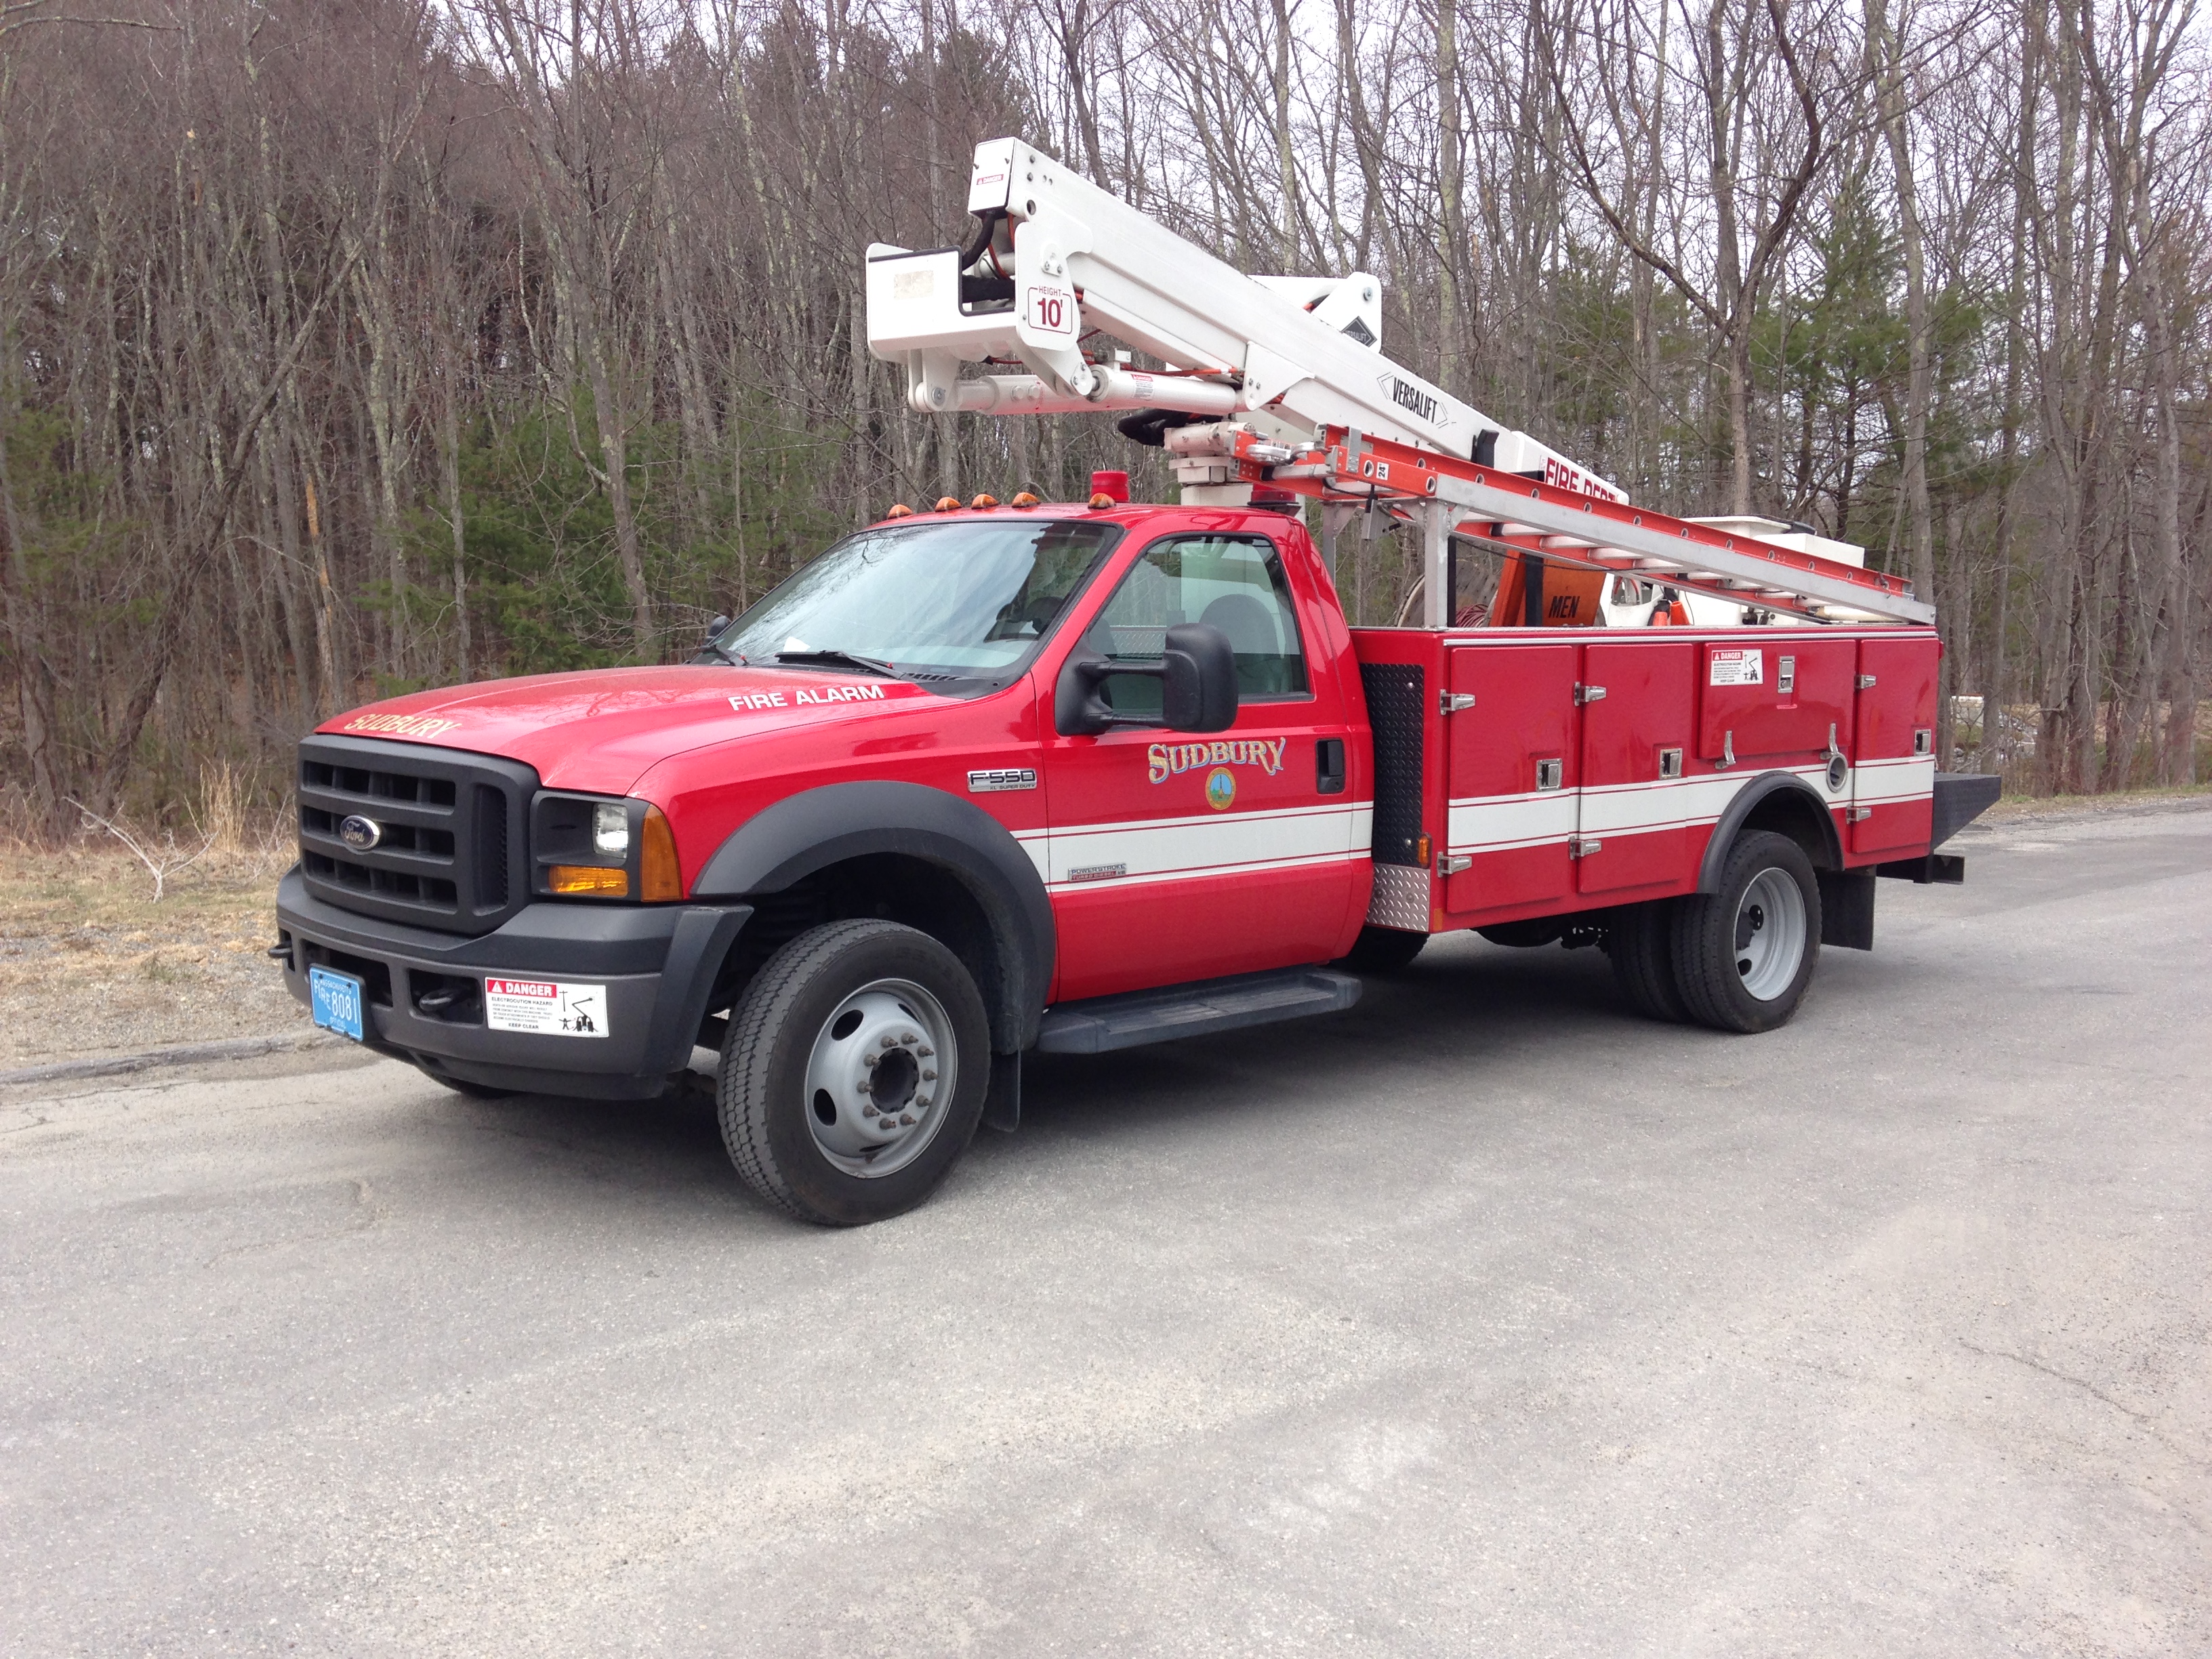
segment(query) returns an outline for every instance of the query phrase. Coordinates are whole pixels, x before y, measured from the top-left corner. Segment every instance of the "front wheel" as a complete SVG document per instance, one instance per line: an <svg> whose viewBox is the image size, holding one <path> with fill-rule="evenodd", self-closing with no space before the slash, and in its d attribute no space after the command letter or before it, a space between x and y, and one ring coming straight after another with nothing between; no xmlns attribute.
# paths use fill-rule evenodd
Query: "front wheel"
<svg viewBox="0 0 2212 1659"><path fill-rule="evenodd" d="M1802 1000L1816 965L1821 927L1819 888L1809 859L1795 841L1774 832L1752 831L1741 836L1728 854L1716 892L1679 900L1671 940L1675 982L1691 1018L1717 1030L1749 1034L1775 1029L1791 1018Z"/></svg>
<svg viewBox="0 0 2212 1659"><path fill-rule="evenodd" d="M988 1022L981 999L966 968L943 944L912 928L882 921L843 921L812 929L786 944L762 966L733 1012L719 1067L719 1115L725 1146L741 1176L761 1195L797 1218L827 1225L856 1225L899 1214L921 1202L943 1180L971 1139L982 1109L990 1070Z"/></svg>
<svg viewBox="0 0 2212 1659"><path fill-rule="evenodd" d="M1349 951L1332 965L1360 974L1389 975L1407 968L1425 946L1429 934L1365 925Z"/></svg>

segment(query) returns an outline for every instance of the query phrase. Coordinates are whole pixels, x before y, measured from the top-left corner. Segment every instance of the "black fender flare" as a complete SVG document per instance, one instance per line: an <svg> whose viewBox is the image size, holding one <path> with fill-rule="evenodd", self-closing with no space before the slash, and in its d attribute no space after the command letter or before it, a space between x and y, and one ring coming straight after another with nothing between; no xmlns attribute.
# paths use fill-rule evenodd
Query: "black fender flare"
<svg viewBox="0 0 2212 1659"><path fill-rule="evenodd" d="M1822 853L1813 857L1815 866L1839 870L1843 866L1843 848L1832 817L1832 803L1801 775L1789 771L1771 771L1753 777L1737 792L1717 823L1704 854L1696 891L1703 895L1717 892L1721 874L1730 848L1749 816L1761 804L1778 793L1792 792L1802 796L1821 828Z"/></svg>
<svg viewBox="0 0 2212 1659"><path fill-rule="evenodd" d="M975 897L990 928L1001 972L996 1006L989 1008L995 1048L1015 1053L1033 1045L1056 956L1056 927L1043 880L1027 853L1004 826L974 804L943 790L902 781L866 781L817 787L786 798L738 826L708 860L692 888L694 899L732 897L779 891L831 865L869 854L897 853L944 867Z"/></svg>

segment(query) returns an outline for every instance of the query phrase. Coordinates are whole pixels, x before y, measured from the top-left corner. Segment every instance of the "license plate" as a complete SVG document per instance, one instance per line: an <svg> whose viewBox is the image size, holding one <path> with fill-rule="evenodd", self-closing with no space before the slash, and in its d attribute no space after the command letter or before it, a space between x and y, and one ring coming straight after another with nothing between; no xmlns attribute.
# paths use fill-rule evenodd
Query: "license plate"
<svg viewBox="0 0 2212 1659"><path fill-rule="evenodd" d="M320 966L312 966L309 972L313 1024L342 1034L357 1042L365 1041L363 1020L363 982L358 978L337 973Z"/></svg>

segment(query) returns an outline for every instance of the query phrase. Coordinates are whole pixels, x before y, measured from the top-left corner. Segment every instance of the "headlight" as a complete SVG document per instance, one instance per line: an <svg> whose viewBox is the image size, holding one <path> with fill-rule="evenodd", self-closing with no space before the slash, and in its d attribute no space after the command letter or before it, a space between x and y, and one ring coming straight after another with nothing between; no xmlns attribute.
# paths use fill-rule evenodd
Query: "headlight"
<svg viewBox="0 0 2212 1659"><path fill-rule="evenodd" d="M669 822L659 807L641 800L599 799L546 791L534 798L529 840L536 892L560 897L672 902L684 897L680 864Z"/></svg>
<svg viewBox="0 0 2212 1659"><path fill-rule="evenodd" d="M593 810L592 837L594 850L604 856L622 857L627 854L630 842L629 816L626 802L605 801L597 804Z"/></svg>

